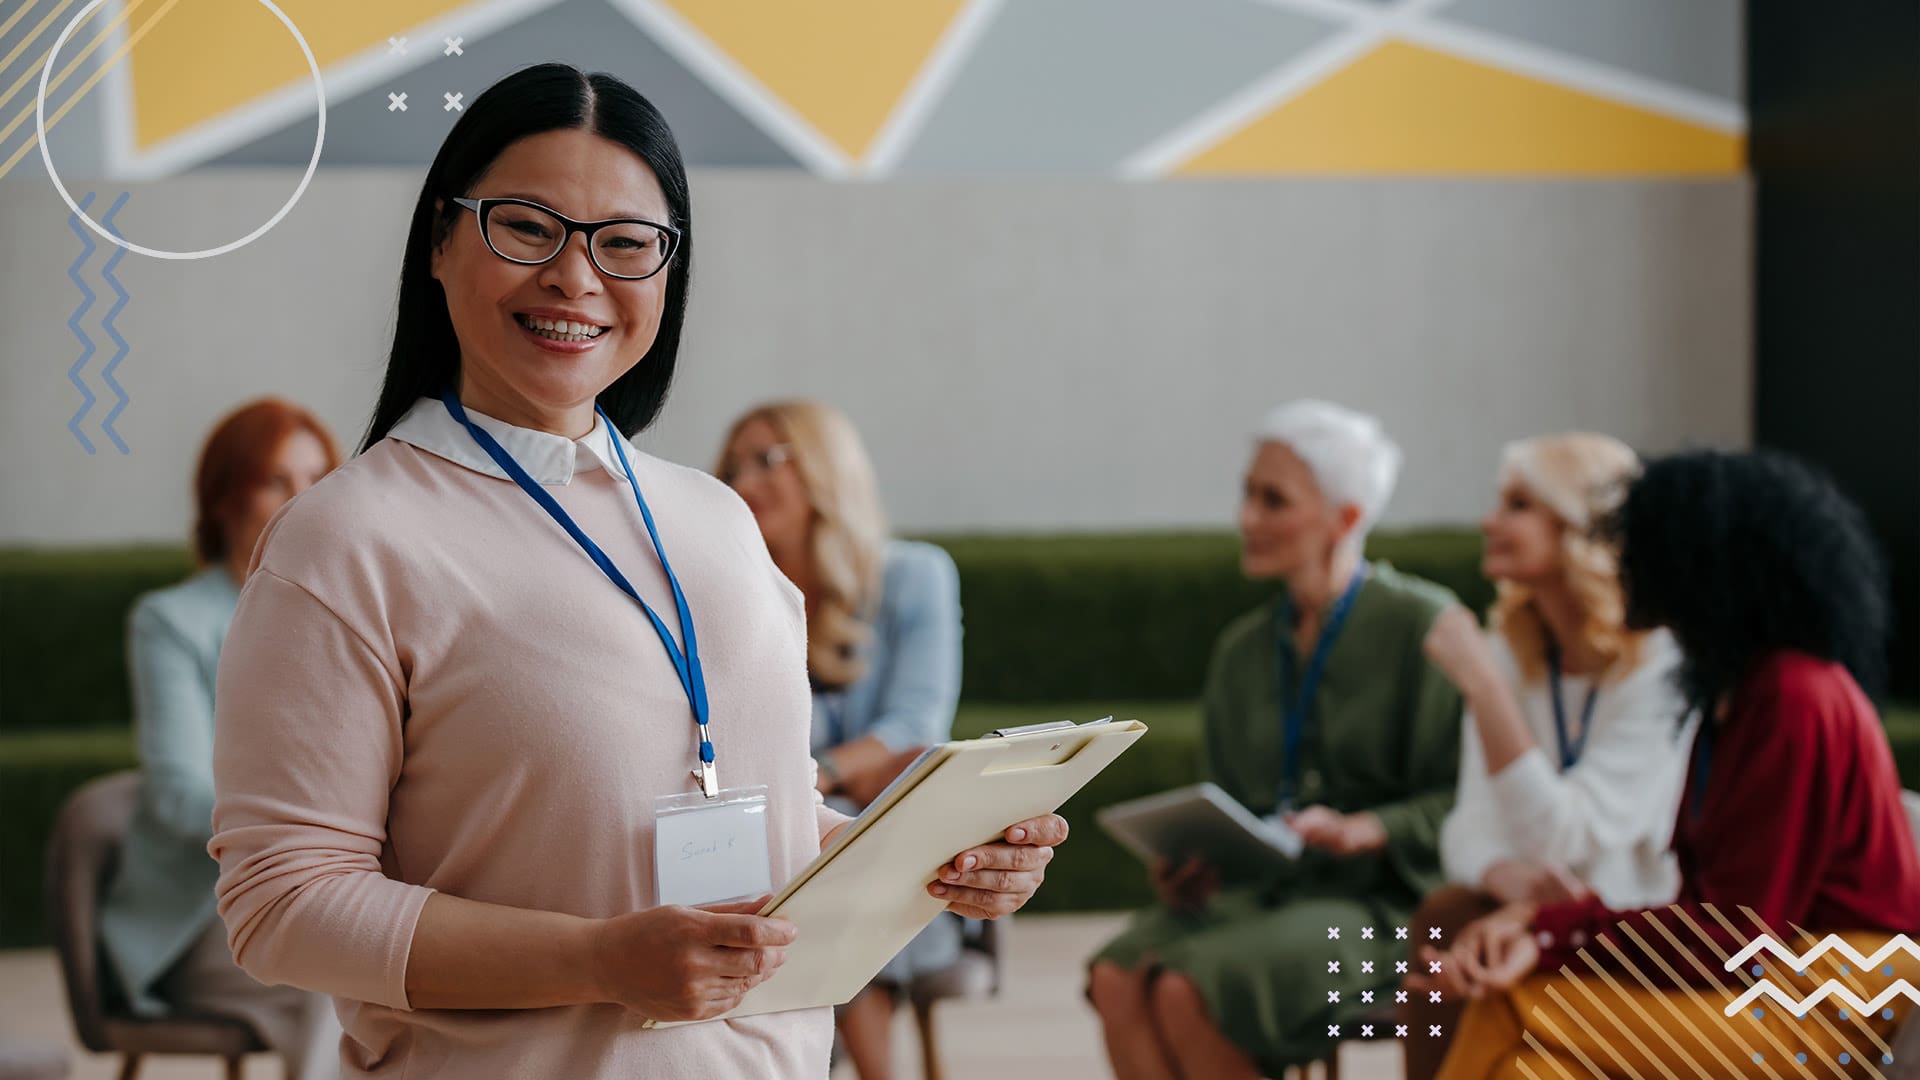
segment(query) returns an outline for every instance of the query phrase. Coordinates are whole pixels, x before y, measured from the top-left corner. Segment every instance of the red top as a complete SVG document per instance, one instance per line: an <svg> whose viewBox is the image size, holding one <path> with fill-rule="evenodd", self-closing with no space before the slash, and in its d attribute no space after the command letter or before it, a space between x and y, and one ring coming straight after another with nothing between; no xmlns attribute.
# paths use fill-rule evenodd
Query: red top
<svg viewBox="0 0 1920 1080"><path fill-rule="evenodd" d="M1771 654L1734 694L1727 720L1715 731L1703 794L1698 769L1693 770L1682 799L1673 843L1682 880L1674 906L1615 912L1596 899L1541 908L1533 922L1542 946L1539 971L1586 970L1575 954L1586 945L1595 961L1617 968L1620 961L1599 941L1610 941L1649 979L1669 982L1640 945L1614 927L1625 919L1636 935L1690 982L1708 981L1688 955L1719 977L1722 965L1688 923L1688 919L1730 955L1768 928L1784 946L1803 951L1793 927L1821 934L1844 930L1920 933L1920 857L1901 798L1901 785L1882 725L1872 705L1844 666L1788 650ZM1676 949L1650 919L1688 948ZM1732 929L1702 909L1711 903Z"/></svg>

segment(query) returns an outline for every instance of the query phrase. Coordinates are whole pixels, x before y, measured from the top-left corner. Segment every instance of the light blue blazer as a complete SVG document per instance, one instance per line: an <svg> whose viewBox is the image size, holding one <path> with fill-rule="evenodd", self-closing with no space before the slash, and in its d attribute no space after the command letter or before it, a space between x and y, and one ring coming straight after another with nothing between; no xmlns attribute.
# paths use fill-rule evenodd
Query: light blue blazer
<svg viewBox="0 0 1920 1080"><path fill-rule="evenodd" d="M153 994L155 984L214 922L217 863L208 855L213 805L214 685L219 656L237 605L238 590L224 567L208 567L182 583L142 596L128 618L128 651L141 779L135 812L119 866L102 907L100 931L105 954L137 1015L163 1015L167 1006Z"/></svg>
<svg viewBox="0 0 1920 1080"><path fill-rule="evenodd" d="M924 543L895 541L888 544L878 606L870 623L871 637L862 648L867 667L860 680L842 690L816 690L813 700L812 750L816 756L830 748L871 735L895 752L948 740L960 694L962 629L958 574L950 555L938 547ZM904 988L916 974L937 971L955 962L961 950L960 920L945 915L933 921L877 975L877 980ZM852 815L858 809L842 798L828 799L832 807Z"/></svg>
<svg viewBox="0 0 1920 1080"><path fill-rule="evenodd" d="M887 545L878 607L870 623L871 637L862 648L867 667L860 680L845 689L816 691L813 698L812 752L816 753L871 735L895 752L948 740L961 690L961 616L958 575L951 557L939 547L919 542L893 541Z"/></svg>

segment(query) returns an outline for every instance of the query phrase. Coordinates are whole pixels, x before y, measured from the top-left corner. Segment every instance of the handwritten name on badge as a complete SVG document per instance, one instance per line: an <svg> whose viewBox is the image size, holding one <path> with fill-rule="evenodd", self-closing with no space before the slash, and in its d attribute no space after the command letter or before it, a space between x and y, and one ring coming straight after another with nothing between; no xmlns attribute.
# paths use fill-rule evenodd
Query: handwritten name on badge
<svg viewBox="0 0 1920 1080"><path fill-rule="evenodd" d="M702 844L690 841L682 845L680 857L682 861L718 854L723 850L731 851L735 848L737 837L728 833L723 842L716 840Z"/></svg>
<svg viewBox="0 0 1920 1080"><path fill-rule="evenodd" d="M720 801L688 811L666 814L657 817L655 844L657 898L659 904L693 906L764 895L772 890L765 800L741 802Z"/></svg>

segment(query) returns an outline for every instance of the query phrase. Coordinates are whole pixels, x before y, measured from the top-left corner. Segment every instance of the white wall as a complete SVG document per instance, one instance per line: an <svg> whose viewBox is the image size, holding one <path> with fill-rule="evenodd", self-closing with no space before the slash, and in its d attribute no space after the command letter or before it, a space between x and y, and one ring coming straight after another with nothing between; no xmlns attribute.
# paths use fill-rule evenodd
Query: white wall
<svg viewBox="0 0 1920 1080"><path fill-rule="evenodd" d="M1750 417L1750 192L1745 182L1344 180L1132 184L1084 179L830 184L788 174L709 173L696 176L697 280L678 384L664 420L641 444L671 459L705 465L727 420L751 401L790 393L818 396L846 408L872 445L893 518L906 531L1227 527L1251 425L1270 403L1294 395L1324 396L1379 412L1409 453L1390 522L1468 521L1480 514L1499 444L1518 435L1574 427L1609 431L1654 452L1691 442L1745 445ZM117 323L134 348L118 374L132 401L117 424L132 453L121 457L97 427L110 402L94 359L83 377L104 400L83 425L99 450L90 458L65 428L81 397L66 376L80 348L65 323L80 298L66 271L81 249L46 179L23 168L0 193L0 543L108 543L184 536L192 459L209 424L244 399L275 392L313 406L352 443L377 391L415 171L322 171L293 214L256 244L214 260L170 263L128 255L117 270L132 299ZM248 232L291 190L294 174L221 170L136 187L119 224L139 242L214 243ZM104 251L82 273L109 300L97 273ZM82 323L97 341L101 304Z"/></svg>

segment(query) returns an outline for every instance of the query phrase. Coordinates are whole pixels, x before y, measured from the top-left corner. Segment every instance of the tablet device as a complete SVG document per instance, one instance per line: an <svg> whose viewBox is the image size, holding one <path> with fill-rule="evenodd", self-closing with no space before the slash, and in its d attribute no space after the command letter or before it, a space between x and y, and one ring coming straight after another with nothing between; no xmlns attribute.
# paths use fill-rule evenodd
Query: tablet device
<svg viewBox="0 0 1920 1080"><path fill-rule="evenodd" d="M1280 821L1261 819L1209 781L1106 807L1097 813L1096 822L1117 841L1149 865L1158 857L1176 865L1195 857L1217 868L1226 882L1254 880L1299 857L1304 845L1297 834Z"/></svg>

